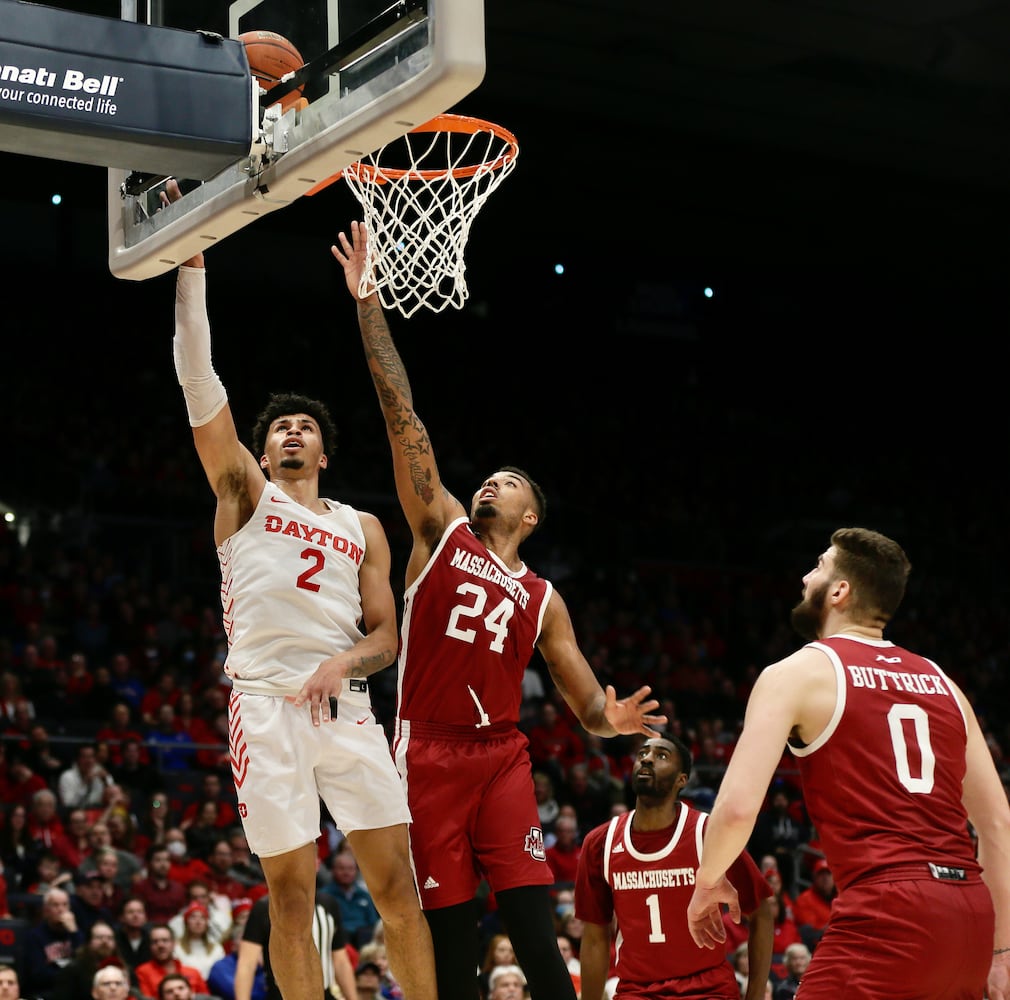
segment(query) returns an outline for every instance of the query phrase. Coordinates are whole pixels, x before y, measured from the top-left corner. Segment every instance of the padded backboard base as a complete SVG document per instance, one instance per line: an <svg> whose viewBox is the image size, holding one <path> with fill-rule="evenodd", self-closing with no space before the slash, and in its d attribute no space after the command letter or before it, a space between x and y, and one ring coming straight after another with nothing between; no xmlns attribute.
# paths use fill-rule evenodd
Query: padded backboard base
<svg viewBox="0 0 1010 1000"><path fill-rule="evenodd" d="M10 0L0 0L0 149L76 163L166 172L206 180L250 154L253 140L253 90L244 48L239 42L208 34L139 24Z"/></svg>

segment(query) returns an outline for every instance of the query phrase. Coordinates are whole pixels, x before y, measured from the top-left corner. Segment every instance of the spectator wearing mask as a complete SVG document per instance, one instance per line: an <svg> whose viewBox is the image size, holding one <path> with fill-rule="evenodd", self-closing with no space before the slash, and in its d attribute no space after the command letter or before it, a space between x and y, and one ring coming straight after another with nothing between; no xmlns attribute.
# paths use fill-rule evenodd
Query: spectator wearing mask
<svg viewBox="0 0 1010 1000"><path fill-rule="evenodd" d="M166 830L164 836L165 845L169 852L171 860L170 876L184 885L188 885L195 879L205 879L209 870L205 861L194 857L190 854L185 832L176 826Z"/></svg>

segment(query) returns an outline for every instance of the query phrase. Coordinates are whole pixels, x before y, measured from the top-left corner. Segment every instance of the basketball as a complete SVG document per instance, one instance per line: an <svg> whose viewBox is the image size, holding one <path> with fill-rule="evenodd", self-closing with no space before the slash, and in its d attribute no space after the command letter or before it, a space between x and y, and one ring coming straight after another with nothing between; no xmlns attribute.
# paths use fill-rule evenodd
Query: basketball
<svg viewBox="0 0 1010 1000"><path fill-rule="evenodd" d="M304 60L296 47L284 36L268 30L252 30L239 35L238 40L244 44L251 72L262 88L268 91L274 87L285 75L302 67ZM285 96L281 101L281 110L285 111L299 99L305 85Z"/></svg>

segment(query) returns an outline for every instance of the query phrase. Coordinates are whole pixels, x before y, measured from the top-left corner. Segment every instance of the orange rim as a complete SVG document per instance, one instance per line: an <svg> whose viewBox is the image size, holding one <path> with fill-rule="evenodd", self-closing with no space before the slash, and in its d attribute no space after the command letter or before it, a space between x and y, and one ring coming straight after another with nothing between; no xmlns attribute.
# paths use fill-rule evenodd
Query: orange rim
<svg viewBox="0 0 1010 1000"><path fill-rule="evenodd" d="M318 183L304 194L312 196L342 178L346 170L356 167L365 178L380 184L405 177L412 180L436 180L449 174L456 178L472 177L481 169L498 170L515 159L519 152L518 142L513 133L503 127L483 119L447 113L438 116L410 130L411 134L431 132L451 132L471 135L481 131L491 132L506 144L507 148L491 162L459 167L409 171L397 168L377 168L360 160Z"/></svg>
<svg viewBox="0 0 1010 1000"><path fill-rule="evenodd" d="M380 183L387 179L394 180L400 179L433 180L449 175L458 178L472 177L480 170L499 170L518 156L518 142L513 133L503 127L483 119L452 114L442 114L411 130L409 134L436 132L449 132L473 135L480 131L491 132L506 144L507 148L493 160L467 166L462 166L420 170L408 170L396 168L381 168L359 161L344 169L349 170L355 167L365 176Z"/></svg>

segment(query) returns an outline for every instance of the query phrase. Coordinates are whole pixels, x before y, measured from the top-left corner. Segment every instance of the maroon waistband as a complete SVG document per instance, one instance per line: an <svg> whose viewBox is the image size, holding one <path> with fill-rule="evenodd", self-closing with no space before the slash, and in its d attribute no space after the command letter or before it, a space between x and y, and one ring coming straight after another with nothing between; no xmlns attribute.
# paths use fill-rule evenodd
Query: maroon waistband
<svg viewBox="0 0 1010 1000"><path fill-rule="evenodd" d="M869 884L892 881L925 880L933 880L957 884L972 884L982 881L980 870L977 865L944 861L932 862L922 861L896 864L877 869L856 877L849 885Z"/></svg>
<svg viewBox="0 0 1010 1000"><path fill-rule="evenodd" d="M485 726L460 726L411 720L397 719L395 727L395 738L413 738L449 742L470 742L496 740L511 736L519 732L517 725L511 721L498 722Z"/></svg>

